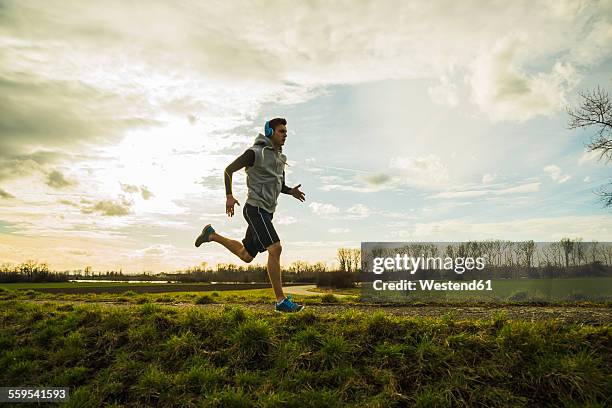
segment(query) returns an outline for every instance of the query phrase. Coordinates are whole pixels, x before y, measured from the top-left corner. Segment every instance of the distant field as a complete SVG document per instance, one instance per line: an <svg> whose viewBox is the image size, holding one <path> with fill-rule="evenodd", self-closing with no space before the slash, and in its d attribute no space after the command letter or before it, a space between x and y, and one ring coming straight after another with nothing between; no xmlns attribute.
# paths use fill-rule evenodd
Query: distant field
<svg viewBox="0 0 612 408"><path fill-rule="evenodd" d="M8 290L31 289L51 293L121 293L127 291L132 291L138 293L192 292L209 291L244 290L251 289L269 288L271 284L263 283L250 284L198 283L137 283L115 282L60 282L46 283L0 283L0 287ZM304 284L286 284L285 286L300 285Z"/></svg>
<svg viewBox="0 0 612 408"><path fill-rule="evenodd" d="M612 302L612 278L582 278L580 279L558 279L552 280L542 279L496 280L492 281L492 291L425 291L409 292L395 291L379 292L367 287L351 289L315 289L311 297L305 291L295 292L307 297L327 299L332 302L403 302L409 304L415 302L445 303L496 302L544 302L548 303L585 302ZM216 301L270 302L274 297L270 284L209 284L205 283L187 284L183 283L167 284L108 282L64 282L60 283L22 283L0 284L0 288L8 292L0 295L0 299L21 298L58 299L86 301L127 301L140 304L146 300L165 303L186 301L191 303L197 297L214 295ZM304 284L286 284L287 288ZM335 295L351 295L345 297Z"/></svg>
<svg viewBox="0 0 612 408"><path fill-rule="evenodd" d="M129 285L130 287L160 285L164 283L137 283L115 282L53 282L49 283L45 282L37 282L33 283L0 283L0 287L8 289L24 289L47 288L70 288L103 287L111 287L121 285ZM204 283L190 283L186 285L192 285L205 286L210 284ZM172 285L183 285L185 284L178 283Z"/></svg>
<svg viewBox="0 0 612 408"><path fill-rule="evenodd" d="M196 291L191 285L183 285L173 286L168 290L160 292L155 291L163 288L156 284L148 286L131 286L119 285L110 287L106 286L98 287L46 288L34 283L34 287L30 286L15 288L5 285L0 288L0 300L35 300L42 301L53 300L95 303L100 302L107 302L141 304L151 302L168 304L173 303L183 303L200 304L215 303L219 304L230 303L272 304L275 299L272 288L267 285L255 289L247 288L242 289L235 285L226 285L220 288L212 285L197 285ZM295 288L300 295L293 295L297 298L313 303L348 301L330 294L324 295L317 293L311 293L303 290L303 285L299 285ZM285 286L285 293L291 293L292 286ZM356 300L355 296L350 300Z"/></svg>

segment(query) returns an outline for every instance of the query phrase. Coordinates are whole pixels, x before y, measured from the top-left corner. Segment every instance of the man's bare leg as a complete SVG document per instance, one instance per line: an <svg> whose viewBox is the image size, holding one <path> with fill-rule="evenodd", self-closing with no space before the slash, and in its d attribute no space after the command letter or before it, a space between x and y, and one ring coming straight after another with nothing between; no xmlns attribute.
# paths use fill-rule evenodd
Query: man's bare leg
<svg viewBox="0 0 612 408"><path fill-rule="evenodd" d="M268 247L268 264L267 266L269 278L274 291L277 302L282 301L285 297L282 286L280 266L280 257L282 250L280 242L276 242ZM254 259L246 250L241 242L224 237L215 232L210 235L210 241L218 242L245 262L249 263Z"/></svg>
<svg viewBox="0 0 612 408"><path fill-rule="evenodd" d="M282 301L285 297L283 291L281 279L280 262L280 257L282 249L280 242L276 242L267 248L268 252L268 262L267 266L269 278L273 288L277 301L278 302Z"/></svg>
<svg viewBox="0 0 612 408"><path fill-rule="evenodd" d="M236 255L245 262L250 263L254 259L246 250L241 242L224 237L219 234L215 232L210 235L210 240L219 243Z"/></svg>

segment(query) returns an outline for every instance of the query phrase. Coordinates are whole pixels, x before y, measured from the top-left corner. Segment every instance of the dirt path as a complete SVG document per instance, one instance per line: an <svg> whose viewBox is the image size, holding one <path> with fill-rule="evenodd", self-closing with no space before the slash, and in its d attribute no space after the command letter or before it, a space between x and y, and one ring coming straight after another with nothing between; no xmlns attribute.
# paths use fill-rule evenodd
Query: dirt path
<svg viewBox="0 0 612 408"><path fill-rule="evenodd" d="M311 290L318 287L315 285L303 285L301 286L287 286L283 288L285 293L303 296L321 296L325 294L324 292L319 292ZM340 298L349 296L351 295L346 295L335 293L333 295Z"/></svg>
<svg viewBox="0 0 612 408"><path fill-rule="evenodd" d="M594 325L612 324L612 308L600 307L569 307L547 306L502 306L498 307L434 306L388 306L349 304L310 304L304 308L318 314L335 314L351 310L370 314L379 311L398 316L413 317L441 317L449 315L458 320L490 319L496 316L499 312L505 312L508 319L512 320L535 321L554 319L567 323ZM225 303L198 305L190 303L168 303L158 304L162 306L184 308L197 308L213 310L220 309L227 305L243 307L255 311L271 315L275 314L272 304L258 303ZM129 303L109 302L87 302L60 300L24 300L24 302L49 303L93 304L108 307L118 307L135 306Z"/></svg>

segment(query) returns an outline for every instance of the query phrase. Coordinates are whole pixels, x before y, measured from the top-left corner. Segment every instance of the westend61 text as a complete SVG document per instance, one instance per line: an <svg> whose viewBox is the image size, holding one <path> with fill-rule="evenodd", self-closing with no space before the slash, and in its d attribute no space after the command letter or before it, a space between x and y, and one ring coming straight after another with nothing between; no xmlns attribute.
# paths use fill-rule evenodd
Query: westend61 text
<svg viewBox="0 0 612 408"><path fill-rule="evenodd" d="M391 290L406 291L413 291L417 290L426 291L485 291L483 290L492 291L492 285L491 280L476 280L460 282L453 281L439 282L432 280L420 280L416 281L408 280L403 280L392 282L385 282L381 280L375 280L373 283L373 289L381 291Z"/></svg>

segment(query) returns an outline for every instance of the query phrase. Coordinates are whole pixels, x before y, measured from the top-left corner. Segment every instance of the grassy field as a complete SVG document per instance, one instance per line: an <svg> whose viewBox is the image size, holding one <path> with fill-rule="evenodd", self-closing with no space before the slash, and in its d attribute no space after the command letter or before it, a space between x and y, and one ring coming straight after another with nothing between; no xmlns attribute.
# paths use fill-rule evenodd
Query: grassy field
<svg viewBox="0 0 612 408"><path fill-rule="evenodd" d="M115 292L114 288L124 288L131 289L139 293L156 292L175 292L199 291L230 290L233 288L248 289L252 287L258 288L271 286L266 283L249 284L219 283L168 283L164 282L160 283L131 283L119 281L115 282L40 282L0 283L0 289L12 290L27 289L66 289L66 293L76 293L99 292L98 289ZM284 286L302 285L289 283Z"/></svg>
<svg viewBox="0 0 612 408"><path fill-rule="evenodd" d="M146 287L158 285L164 285L161 283L136 283L114 282L22 282L18 283L0 283L0 288L9 289L24 289L47 288L79 288L102 287L111 287L119 285L126 285L138 287ZM196 284L198 283L189 285L197 285L206 286L206 283ZM183 285L178 283L174 285Z"/></svg>
<svg viewBox="0 0 612 408"><path fill-rule="evenodd" d="M316 303L326 299L335 302L353 303L358 302L382 302L424 303L440 304L477 302L482 303L538 303L559 304L591 302L610 304L612 300L612 278L584 278L580 279L540 279L492 280L492 291L418 291L414 292L388 291L376 291L364 284L363 288L330 290L326 289L314 289L314 291L326 295L322 298L315 293L311 296L302 297L308 301ZM105 301L121 301L135 303L143 303L147 301L156 301L161 303L205 301L209 297L211 302L272 302L274 298L270 288L232 290L237 285L183 284L166 284L107 282L61 282L59 283L8 283L0 284L0 299L25 299L32 298L52 300ZM346 297L337 297L333 294L350 295Z"/></svg>
<svg viewBox="0 0 612 408"><path fill-rule="evenodd" d="M243 290L203 291L194 292L138 293L132 289L119 293L104 292L100 293L90 293L86 291L81 293L47 293L39 291L44 287L38 286L30 289L26 287L6 289L7 285L3 287L0 287L0 301L5 300L67 301L82 302L108 302L138 304L151 303L169 304L180 303L203 304L217 303L221 304L230 303L263 304L272 305L275 299L271 288ZM313 296L295 296L301 300L311 304L315 303L328 302L336 303L341 301L348 302L350 299L341 299L331 294L324 296L313 294ZM357 297L351 297L351 301L357 301Z"/></svg>
<svg viewBox="0 0 612 408"><path fill-rule="evenodd" d="M15 386L70 386L72 395L68 406L91 407L107 406L298 407L357 406L361 407L530 406L609 406L612 393L612 327L565 324L555 321L530 322L510 320L501 313L490 319L458 320L448 316L437 318L407 318L378 313L361 313L350 310L335 314L321 314L307 311L294 315L277 315L235 306L215 309L180 308L151 303L119 307L90 304L81 305L9 300L3 300L0 309L0 384Z"/></svg>
<svg viewBox="0 0 612 408"><path fill-rule="evenodd" d="M388 303L402 305L534 305L582 305L608 307L612 304L612 278L589 278L585 279L534 280L503 280L493 281L493 292L430 291L426 292L408 292L407 297L403 292L395 291L380 292L365 288L344 289L336 290L314 288L312 295L295 295L297 299L308 304L332 304L359 305L379 303ZM18 284L0 284L0 300L46 300L92 302L114 302L136 304L151 302L166 304L184 303L199 304L215 303L271 304L275 301L271 288L231 290L211 290L213 286L205 284L135 284L113 283L18 283ZM224 284L223 288L232 288L237 286Z"/></svg>
<svg viewBox="0 0 612 408"><path fill-rule="evenodd" d="M0 284L0 300L35 300L39 301L50 300L84 302L111 302L140 304L151 302L167 304L180 303L202 304L217 303L221 304L230 303L264 304L273 305L275 298L272 290L268 284L266 288L230 290L226 289L240 286L249 287L254 285L243 285L225 284L221 285L201 284L128 284L120 282L112 283L107 282L97 283L78 283L65 282L61 283L8 283ZM331 294L323 296L313 292L313 296L297 296L300 300L312 304L324 301L340 302L340 297L336 297ZM212 287L221 287L226 290L213 290ZM357 296L351 297L351 301L357 301ZM60 292L50 292L56 290Z"/></svg>

